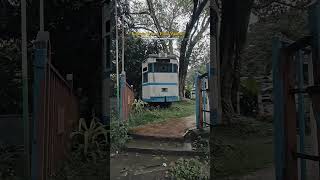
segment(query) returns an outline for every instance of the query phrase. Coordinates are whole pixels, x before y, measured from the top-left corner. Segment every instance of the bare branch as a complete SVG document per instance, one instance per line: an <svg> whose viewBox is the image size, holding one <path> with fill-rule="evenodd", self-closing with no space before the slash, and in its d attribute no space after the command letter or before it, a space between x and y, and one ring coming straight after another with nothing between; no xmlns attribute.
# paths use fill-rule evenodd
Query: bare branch
<svg viewBox="0 0 320 180"><path fill-rule="evenodd" d="M140 12L132 12L128 14L137 15L149 15L151 14L147 11L144 11Z"/></svg>

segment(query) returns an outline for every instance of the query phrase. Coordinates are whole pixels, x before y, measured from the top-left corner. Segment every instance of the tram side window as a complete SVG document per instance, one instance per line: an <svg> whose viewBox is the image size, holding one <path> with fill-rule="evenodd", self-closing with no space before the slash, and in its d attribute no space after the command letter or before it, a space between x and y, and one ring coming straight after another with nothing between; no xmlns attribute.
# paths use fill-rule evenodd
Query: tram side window
<svg viewBox="0 0 320 180"><path fill-rule="evenodd" d="M167 64L166 62L166 64L162 63L155 63L154 66L155 70L154 68L154 72L172 72L172 66L171 64Z"/></svg>
<svg viewBox="0 0 320 180"><path fill-rule="evenodd" d="M178 68L176 64L174 64L173 67L173 72L176 73L177 73Z"/></svg>
<svg viewBox="0 0 320 180"><path fill-rule="evenodd" d="M147 73L143 73L143 83L148 82L148 73L146 72Z"/></svg>
<svg viewBox="0 0 320 180"><path fill-rule="evenodd" d="M153 72L152 65L153 64L148 64L148 70L149 72Z"/></svg>

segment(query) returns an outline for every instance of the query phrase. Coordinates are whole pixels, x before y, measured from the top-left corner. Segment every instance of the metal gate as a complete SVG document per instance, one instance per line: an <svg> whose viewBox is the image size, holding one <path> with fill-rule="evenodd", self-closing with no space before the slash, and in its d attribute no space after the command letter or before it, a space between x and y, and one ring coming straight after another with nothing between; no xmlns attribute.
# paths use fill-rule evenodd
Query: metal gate
<svg viewBox="0 0 320 180"><path fill-rule="evenodd" d="M320 162L319 152L320 148L320 81L320 27L320 4L317 2L310 6L309 22L311 29L311 35L302 38L294 42L276 37L273 43L273 79L274 123L275 164L276 176L277 180L306 180L306 160ZM305 119L304 102L305 104L304 94L308 95L312 105L312 109L315 119L315 135L317 140L311 143L318 143L318 150L313 154L305 153ZM303 54L308 54L312 59L313 69L313 74L309 78L314 78L314 85L304 87L303 64ZM297 128L299 128L299 132L297 135Z"/></svg>
<svg viewBox="0 0 320 180"><path fill-rule="evenodd" d="M197 129L201 129L209 126L210 124L208 121L209 118L210 120L209 92L209 87L208 83L209 83L208 79L209 65L207 65L207 72L203 74L196 73L195 82L195 90L196 110L196 125Z"/></svg>
<svg viewBox="0 0 320 180"><path fill-rule="evenodd" d="M33 119L31 161L31 175L33 180L46 180L52 175L56 173L59 168L67 158L70 145L69 142L69 135L77 123L79 118L78 99L74 94L72 88L69 84L53 66L50 61L50 54L49 33L39 33L37 39L37 41L34 53L35 55L34 65L33 102Z"/></svg>

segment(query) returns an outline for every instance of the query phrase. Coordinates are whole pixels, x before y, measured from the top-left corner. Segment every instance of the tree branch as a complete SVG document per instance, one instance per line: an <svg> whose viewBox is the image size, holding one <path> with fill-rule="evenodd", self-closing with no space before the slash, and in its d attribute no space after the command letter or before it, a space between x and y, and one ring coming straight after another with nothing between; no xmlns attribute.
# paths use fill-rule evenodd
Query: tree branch
<svg viewBox="0 0 320 180"><path fill-rule="evenodd" d="M142 14L146 15L150 15L151 14L147 11L144 11L140 12L132 12L128 14L137 15L144 15Z"/></svg>

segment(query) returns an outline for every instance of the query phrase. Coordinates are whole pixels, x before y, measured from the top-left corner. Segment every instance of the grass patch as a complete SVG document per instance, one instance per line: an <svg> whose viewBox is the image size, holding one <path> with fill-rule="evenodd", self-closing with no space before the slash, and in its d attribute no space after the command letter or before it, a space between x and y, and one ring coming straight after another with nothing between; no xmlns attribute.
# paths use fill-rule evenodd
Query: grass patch
<svg viewBox="0 0 320 180"><path fill-rule="evenodd" d="M134 127L147 124L150 123L159 122L172 118L177 118L186 117L191 115L195 113L195 102L191 100L186 100L188 101L182 101L174 103L168 108L163 108L152 110L143 110L141 113L133 114L130 118L128 122L130 127Z"/></svg>
<svg viewBox="0 0 320 180"><path fill-rule="evenodd" d="M234 124L227 127L217 127L214 131L216 139L216 144L214 148L215 156L214 167L215 165L215 177L219 178L223 177L238 176L245 175L260 169L270 167L273 162L273 154L272 133L269 132L272 127L272 123L261 122L250 119L251 120L246 119L238 124Z"/></svg>

